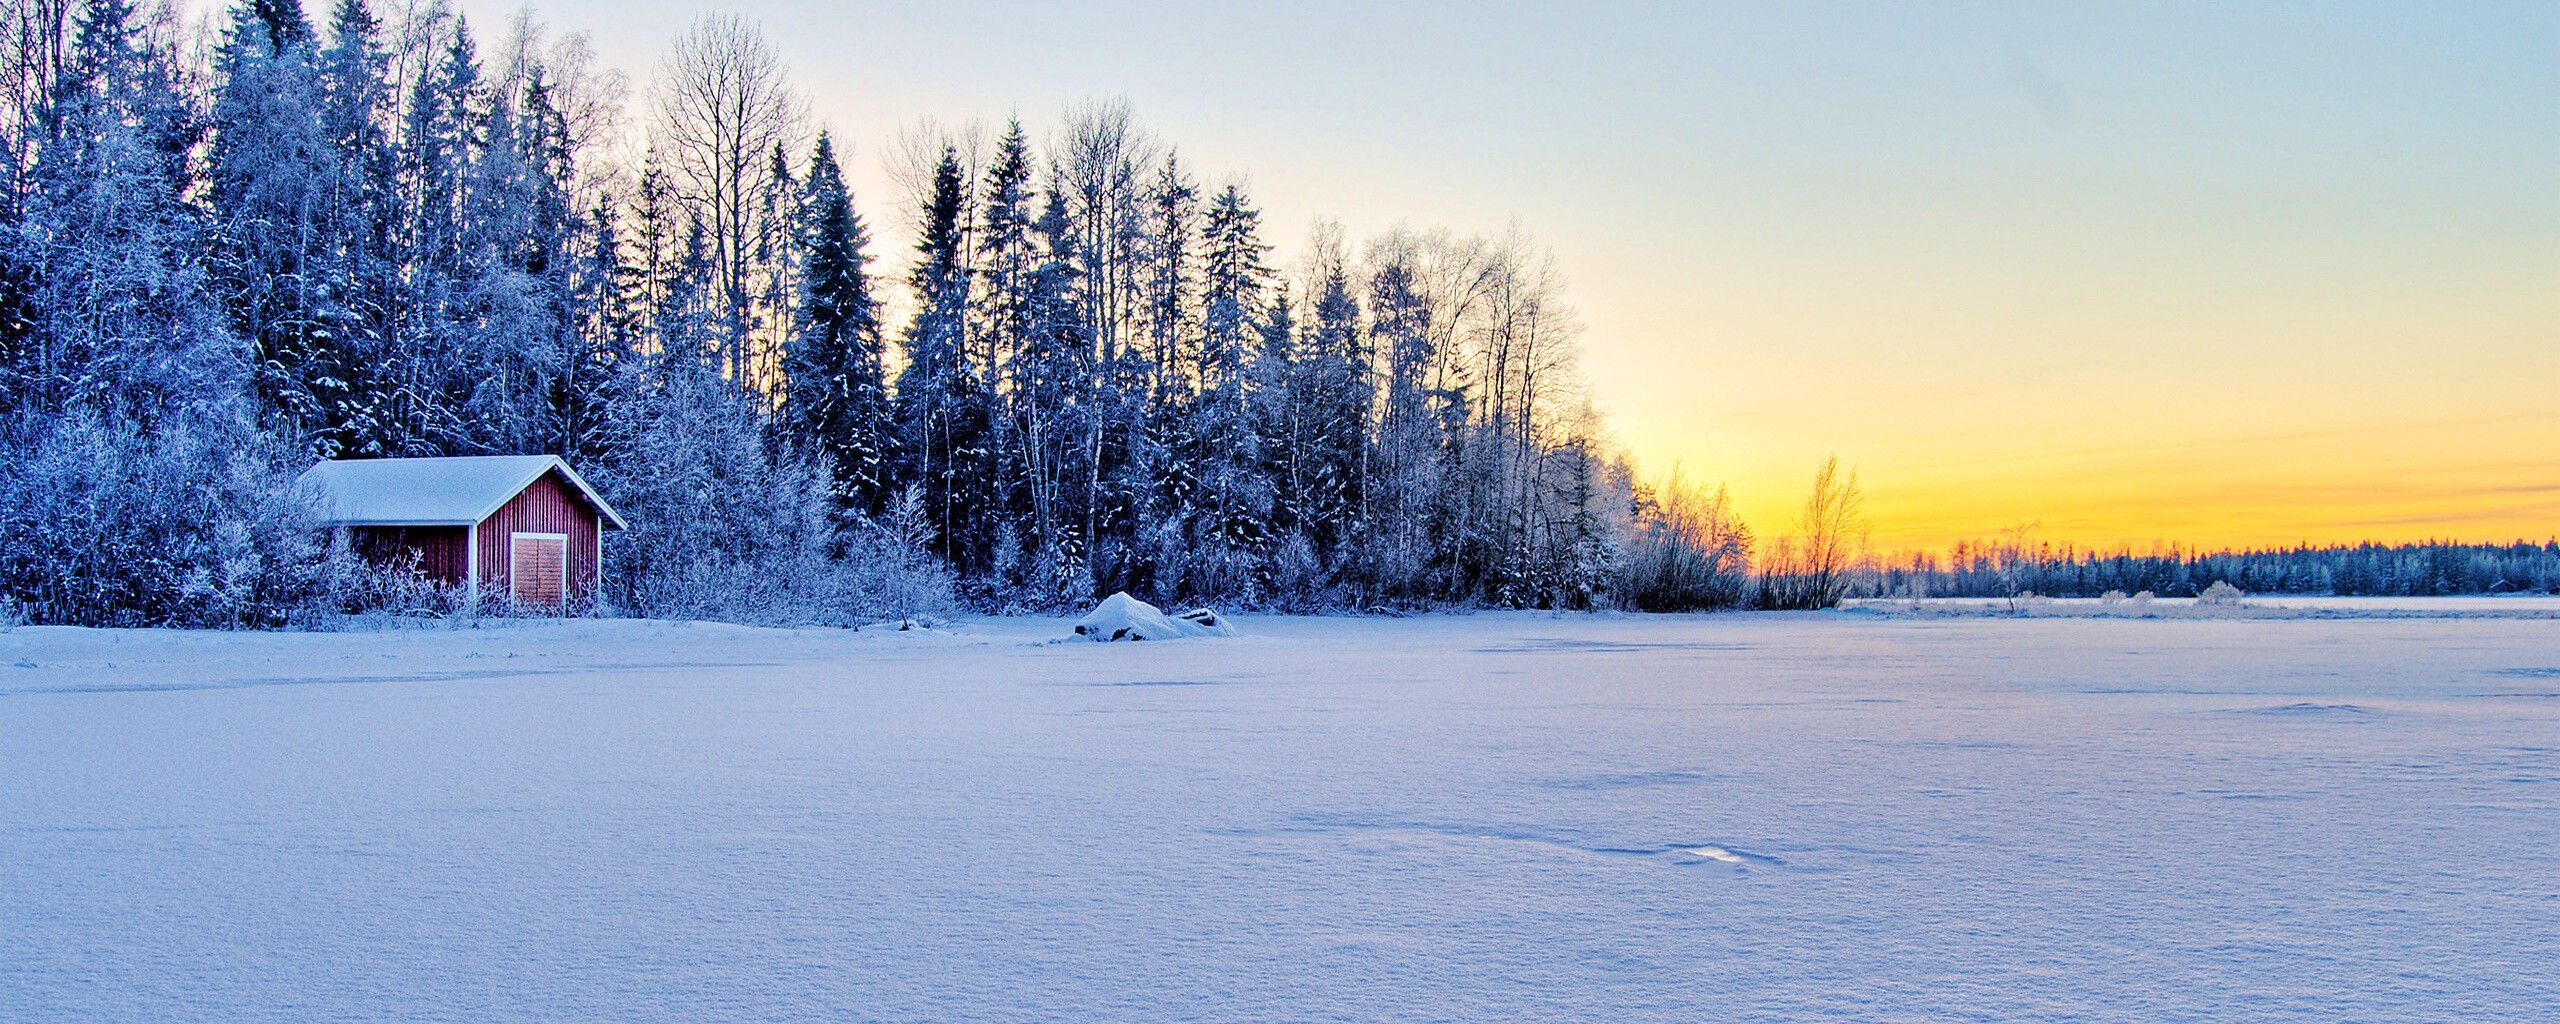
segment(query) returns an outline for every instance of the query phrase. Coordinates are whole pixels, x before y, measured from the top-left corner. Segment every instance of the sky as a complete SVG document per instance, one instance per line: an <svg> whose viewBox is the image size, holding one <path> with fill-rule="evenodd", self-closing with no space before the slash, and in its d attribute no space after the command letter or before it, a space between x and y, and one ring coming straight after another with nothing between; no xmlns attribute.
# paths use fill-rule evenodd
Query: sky
<svg viewBox="0 0 2560 1024"><path fill-rule="evenodd" d="M856 200L894 246L897 192L880 164L904 125L1023 117L1036 135L1078 99L1122 97L1208 181L1247 180L1285 257L1318 216L1341 221L1355 238L1402 224L1492 235L1514 222L1553 249L1583 321L1587 386L1644 475L1724 481L1756 530L1782 534L1821 459L1834 454L1860 474L1880 548L1931 548L2028 524L2044 539L2107 546L2179 542L2211 547L2362 540L2547 538L2560 533L2560 4L1204 4L1093 0L864 3L770 0L732 5L776 40L818 120L850 146ZM546 0L535 13L557 31L586 31L602 57L644 81L672 39L709 7L670 0ZM477 26L495 32L517 3L458 0Z"/></svg>

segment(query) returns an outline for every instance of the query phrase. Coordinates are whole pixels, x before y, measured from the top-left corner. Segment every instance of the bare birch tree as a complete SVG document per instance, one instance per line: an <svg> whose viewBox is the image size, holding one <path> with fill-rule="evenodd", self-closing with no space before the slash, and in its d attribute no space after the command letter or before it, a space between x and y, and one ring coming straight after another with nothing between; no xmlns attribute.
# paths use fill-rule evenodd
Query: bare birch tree
<svg viewBox="0 0 2560 1024"><path fill-rule="evenodd" d="M732 378L760 388L770 383L786 311L759 311L759 240L765 236L766 197L773 187L774 152L800 150L807 117L805 101L795 91L777 51L754 23L734 14L706 14L678 39L662 62L655 85L656 115L653 134L655 149L677 198L693 210L708 230L717 296L722 367Z"/></svg>
<svg viewBox="0 0 2560 1024"><path fill-rule="evenodd" d="M1776 556L1763 574L1762 605L1774 608L1825 608L1836 604L1846 595L1866 549L1869 533L1862 491L1854 469L1842 476L1835 455L1822 464L1797 520L1798 535L1782 543Z"/></svg>

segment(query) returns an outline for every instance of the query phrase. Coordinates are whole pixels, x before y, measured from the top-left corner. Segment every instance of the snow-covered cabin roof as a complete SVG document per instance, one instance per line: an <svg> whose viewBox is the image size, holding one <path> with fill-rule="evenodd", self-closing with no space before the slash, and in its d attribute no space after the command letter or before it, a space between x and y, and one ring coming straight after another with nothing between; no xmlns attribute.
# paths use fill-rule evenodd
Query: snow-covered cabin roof
<svg viewBox="0 0 2560 1024"><path fill-rule="evenodd" d="M314 488L321 497L324 523L335 526L469 526L483 521L547 473L556 470L598 512L604 524L613 529L627 528L617 513L560 457L547 455L336 460L321 463L301 474L300 483Z"/></svg>

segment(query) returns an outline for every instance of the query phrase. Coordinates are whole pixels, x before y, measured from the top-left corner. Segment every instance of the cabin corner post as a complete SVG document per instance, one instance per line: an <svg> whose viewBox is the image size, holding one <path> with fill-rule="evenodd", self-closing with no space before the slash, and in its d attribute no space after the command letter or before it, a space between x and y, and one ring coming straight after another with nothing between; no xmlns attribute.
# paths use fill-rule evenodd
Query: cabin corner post
<svg viewBox="0 0 2560 1024"><path fill-rule="evenodd" d="M479 527L476 522L466 527L465 559L466 567L466 608L476 612L480 599L480 572L479 565L481 553L478 541Z"/></svg>

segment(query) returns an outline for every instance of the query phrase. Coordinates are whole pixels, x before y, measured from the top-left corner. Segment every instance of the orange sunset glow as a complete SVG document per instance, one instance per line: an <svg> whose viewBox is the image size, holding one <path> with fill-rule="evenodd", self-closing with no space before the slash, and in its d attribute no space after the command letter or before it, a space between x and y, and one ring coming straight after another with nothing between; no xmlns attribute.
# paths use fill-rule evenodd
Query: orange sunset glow
<svg viewBox="0 0 2560 1024"><path fill-rule="evenodd" d="M1881 549L1929 549L2032 521L2046 539L2098 546L2548 538L2560 527L2560 66L2549 11L2382 9L2311 19L2262 10L1876 9L1857 15L1797 7L1589 5L1570 18L1539 8L1454 18L1433 10L1314 4L1278 20L1238 9L1167 21L1130 6L1045 15L1017 42L974 35L965 16L778 3L758 10L803 76L814 112L858 145L847 174L896 259L912 241L882 158L916 118L998 125L1010 110L1039 122L1087 96L1123 96L1210 175L1248 174L1281 254L1298 250L1315 218L1336 218L1355 240L1401 224L1494 233L1515 222L1552 248L1582 322L1586 388L1644 474L1724 480L1757 533L1784 533L1816 465L1830 453L1860 470ZM544 14L589 29L606 58L644 68L694 9L679 3L567 0ZM1131 32L1219 42L1223 61L1157 63L1112 45ZM461 6L495 25L512 7L475 0ZM981 54L961 73L939 53Z"/></svg>

